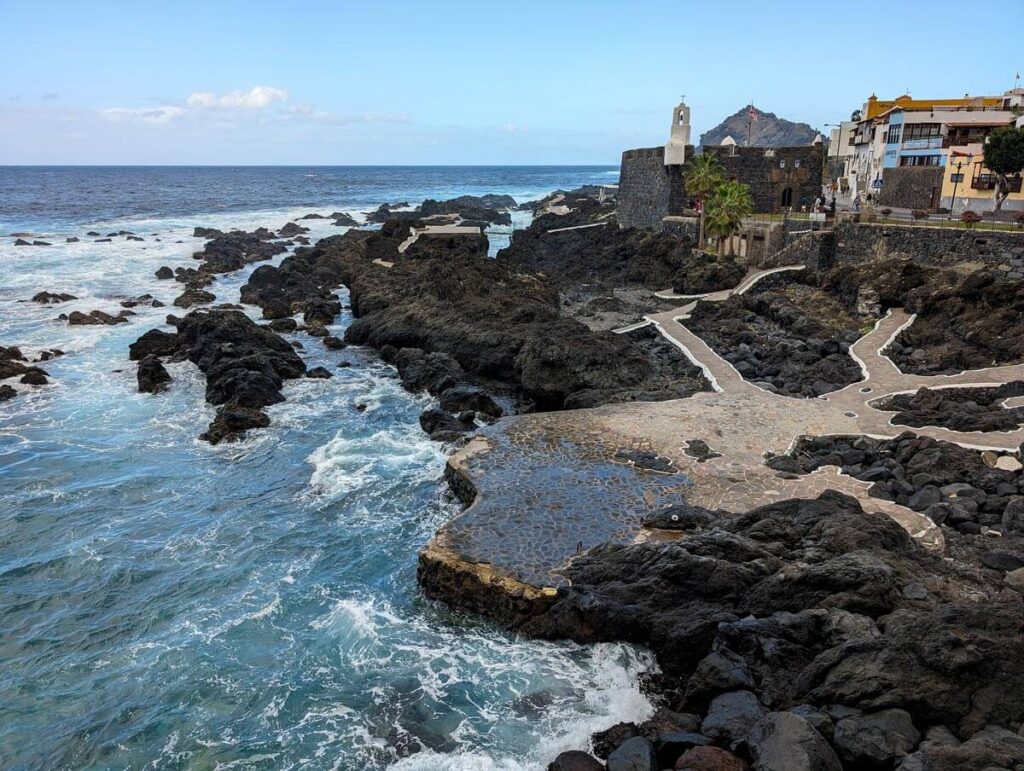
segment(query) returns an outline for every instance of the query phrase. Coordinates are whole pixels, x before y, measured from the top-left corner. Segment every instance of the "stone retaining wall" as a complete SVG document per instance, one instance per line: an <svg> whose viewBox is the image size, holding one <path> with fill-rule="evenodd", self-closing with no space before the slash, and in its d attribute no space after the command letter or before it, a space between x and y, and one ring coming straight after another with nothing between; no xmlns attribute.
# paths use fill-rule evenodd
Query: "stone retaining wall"
<svg viewBox="0 0 1024 771"><path fill-rule="evenodd" d="M976 229L945 229L908 225L881 225L860 223L839 225L836 229L836 262L863 260L875 256L905 255L926 264L947 266L965 262L980 262L1008 273L1011 278L1024 278L1024 232L1005 232Z"/></svg>
<svg viewBox="0 0 1024 771"><path fill-rule="evenodd" d="M945 167L898 167L883 169L883 186L878 195L878 206L928 210L933 208L933 197L936 202L940 199L936 192L941 192Z"/></svg>

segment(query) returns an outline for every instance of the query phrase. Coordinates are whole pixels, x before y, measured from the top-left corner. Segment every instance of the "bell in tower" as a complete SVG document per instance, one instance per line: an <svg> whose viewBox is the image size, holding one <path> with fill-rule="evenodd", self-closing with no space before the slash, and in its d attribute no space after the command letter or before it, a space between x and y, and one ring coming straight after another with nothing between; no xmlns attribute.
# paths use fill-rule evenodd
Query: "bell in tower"
<svg viewBox="0 0 1024 771"><path fill-rule="evenodd" d="M664 165L683 165L686 161L686 148L690 141L690 108L686 105L684 96L678 106L674 109L669 141L665 146Z"/></svg>

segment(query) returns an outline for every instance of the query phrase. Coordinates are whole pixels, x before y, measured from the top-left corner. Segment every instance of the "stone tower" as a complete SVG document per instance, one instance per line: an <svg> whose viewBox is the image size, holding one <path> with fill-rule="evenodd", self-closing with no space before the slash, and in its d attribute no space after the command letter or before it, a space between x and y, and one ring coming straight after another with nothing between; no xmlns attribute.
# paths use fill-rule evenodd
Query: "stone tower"
<svg viewBox="0 0 1024 771"><path fill-rule="evenodd" d="M664 165L683 165L686 161L686 148L690 141L690 109L683 98L673 112L673 117L669 141L665 146L664 155Z"/></svg>

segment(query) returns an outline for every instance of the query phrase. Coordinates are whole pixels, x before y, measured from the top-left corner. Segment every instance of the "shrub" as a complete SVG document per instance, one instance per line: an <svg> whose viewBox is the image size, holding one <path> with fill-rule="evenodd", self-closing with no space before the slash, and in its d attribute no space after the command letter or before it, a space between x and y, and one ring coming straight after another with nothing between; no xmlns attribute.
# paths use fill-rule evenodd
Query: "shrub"
<svg viewBox="0 0 1024 771"><path fill-rule="evenodd" d="M972 210L965 210L960 216L961 221L965 223L968 228L972 227L977 223L981 221L982 217L976 212Z"/></svg>

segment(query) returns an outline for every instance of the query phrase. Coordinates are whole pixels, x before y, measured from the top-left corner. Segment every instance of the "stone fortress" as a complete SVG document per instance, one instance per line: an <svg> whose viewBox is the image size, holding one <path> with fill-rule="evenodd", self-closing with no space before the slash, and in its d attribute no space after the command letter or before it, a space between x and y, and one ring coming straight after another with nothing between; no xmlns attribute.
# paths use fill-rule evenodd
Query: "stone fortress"
<svg viewBox="0 0 1024 771"><path fill-rule="evenodd" d="M669 140L664 146L626 150L622 156L618 197L618 221L622 227L661 227L665 218L686 215L690 205L685 179L689 161L697 152L690 142L690 108L682 101L674 110ZM823 153L820 138L810 145L787 147L764 147L742 146L733 141L702 148L702 152L712 153L718 157L730 178L746 184L750 189L756 213L770 213L810 206L821 191Z"/></svg>

